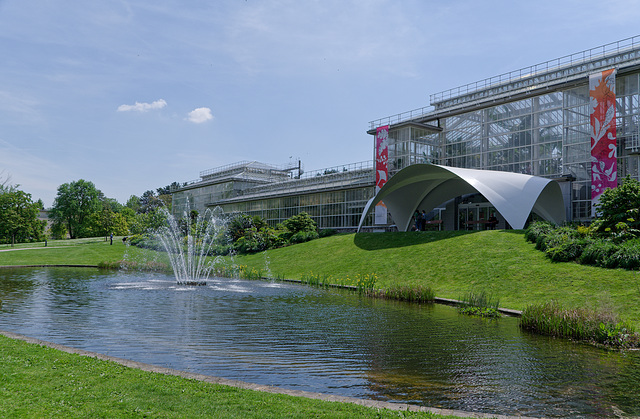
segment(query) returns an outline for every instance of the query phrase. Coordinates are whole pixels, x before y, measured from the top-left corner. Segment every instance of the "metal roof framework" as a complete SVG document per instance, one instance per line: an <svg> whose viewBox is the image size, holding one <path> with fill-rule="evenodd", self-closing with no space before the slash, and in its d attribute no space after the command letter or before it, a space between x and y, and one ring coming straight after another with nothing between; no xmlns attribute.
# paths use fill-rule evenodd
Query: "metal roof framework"
<svg viewBox="0 0 640 419"><path fill-rule="evenodd" d="M468 169L428 164L413 164L395 174L365 206L358 228L360 230L370 209L380 202L384 203L400 231L409 231L412 216L415 210L419 208L428 212L450 199L469 193L479 193L484 196L514 229L523 229L529 214L533 211L546 220L559 224L565 221L564 199L559 184L552 180L540 177L516 173L486 170Z"/></svg>

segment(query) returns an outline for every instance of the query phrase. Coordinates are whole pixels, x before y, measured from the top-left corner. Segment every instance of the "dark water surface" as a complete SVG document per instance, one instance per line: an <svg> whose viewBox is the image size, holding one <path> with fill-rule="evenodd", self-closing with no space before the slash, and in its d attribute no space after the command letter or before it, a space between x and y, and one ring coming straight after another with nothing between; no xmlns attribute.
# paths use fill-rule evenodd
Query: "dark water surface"
<svg viewBox="0 0 640 419"><path fill-rule="evenodd" d="M210 279L207 286L191 287L177 286L172 275L123 273L85 269L60 268L0 269L0 329L104 354L187 371L291 389L496 414L568 417L603 417L617 414L640 415L640 352L610 352L588 346L536 336L520 331L514 317L491 321L459 315L454 308L437 305L418 305L361 298L356 294L338 290L323 290L289 283L219 279Z"/></svg>

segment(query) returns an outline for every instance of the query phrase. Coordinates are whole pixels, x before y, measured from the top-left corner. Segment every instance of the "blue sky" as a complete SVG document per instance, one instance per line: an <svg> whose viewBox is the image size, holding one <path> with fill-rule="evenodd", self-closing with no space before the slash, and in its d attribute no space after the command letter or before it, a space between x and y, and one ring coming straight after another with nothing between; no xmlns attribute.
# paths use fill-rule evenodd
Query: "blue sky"
<svg viewBox="0 0 640 419"><path fill-rule="evenodd" d="M300 157L307 171L371 159L373 138L366 134L369 121L429 105L430 94L640 34L640 1L542 1L532 2L459 0L440 1L324 0L110 1L0 0L0 175L51 207L58 185L80 179L90 180L108 196L124 204L129 197L172 183L197 179L200 171L242 160L254 160L280 165Z"/></svg>

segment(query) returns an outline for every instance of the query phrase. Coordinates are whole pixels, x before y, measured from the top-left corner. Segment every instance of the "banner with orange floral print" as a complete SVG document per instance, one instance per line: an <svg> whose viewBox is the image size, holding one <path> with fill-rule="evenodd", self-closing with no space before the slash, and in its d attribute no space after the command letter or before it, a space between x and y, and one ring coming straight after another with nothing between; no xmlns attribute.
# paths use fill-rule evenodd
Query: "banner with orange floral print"
<svg viewBox="0 0 640 419"><path fill-rule="evenodd" d="M603 191L607 188L617 188L617 151L616 124L615 69L610 69L590 76L589 81L590 107L591 141L591 186L592 214L595 215L595 205Z"/></svg>
<svg viewBox="0 0 640 419"><path fill-rule="evenodd" d="M375 193L377 194L387 181L388 179L388 147L389 143L388 139L389 133L389 125L377 127L376 134L376 160L375 164L376 172L376 178ZM387 224L387 207L381 202L376 205L375 209L374 224Z"/></svg>

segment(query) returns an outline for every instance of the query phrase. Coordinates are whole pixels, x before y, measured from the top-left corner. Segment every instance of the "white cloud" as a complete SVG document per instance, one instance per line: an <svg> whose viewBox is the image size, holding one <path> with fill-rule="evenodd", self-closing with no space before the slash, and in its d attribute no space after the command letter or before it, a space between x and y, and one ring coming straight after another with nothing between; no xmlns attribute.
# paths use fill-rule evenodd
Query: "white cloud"
<svg viewBox="0 0 640 419"><path fill-rule="evenodd" d="M209 120L214 119L210 109L206 107L200 107L202 108L197 108L192 111L188 113L188 117L187 119L191 122L199 124L199 123L203 123Z"/></svg>
<svg viewBox="0 0 640 419"><path fill-rule="evenodd" d="M133 105L120 105L117 110L120 112L135 111L140 112L144 112L155 109L160 109L166 107L167 103L163 98L158 100L151 103L141 103L137 102Z"/></svg>

